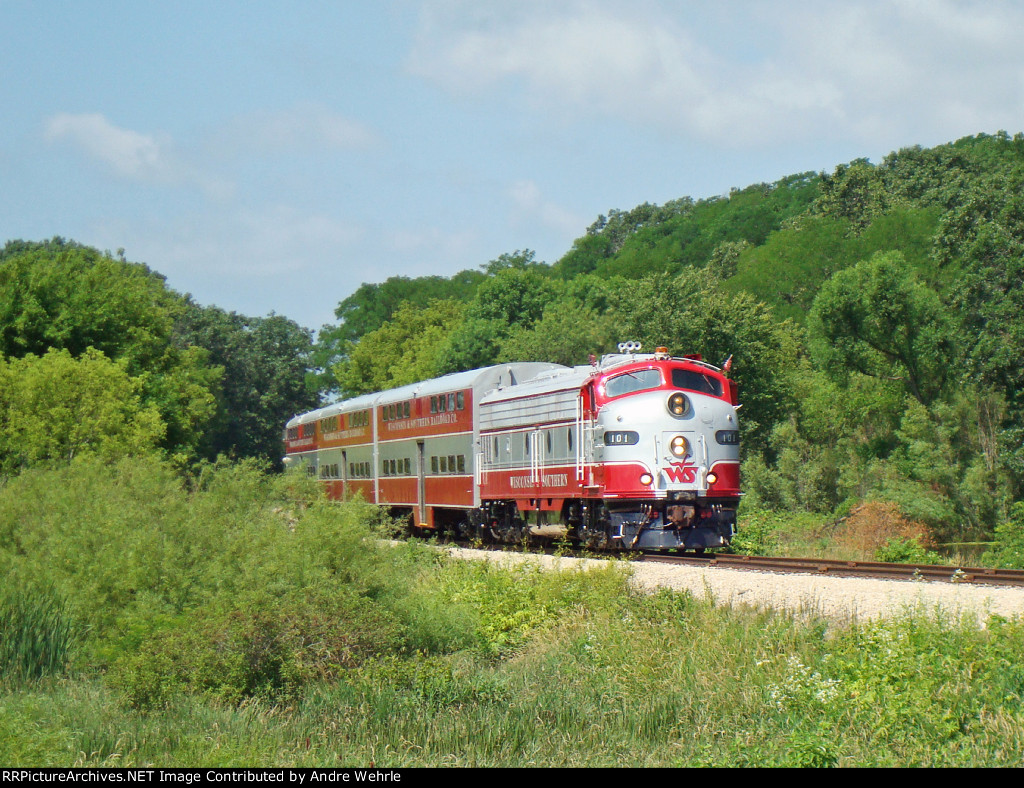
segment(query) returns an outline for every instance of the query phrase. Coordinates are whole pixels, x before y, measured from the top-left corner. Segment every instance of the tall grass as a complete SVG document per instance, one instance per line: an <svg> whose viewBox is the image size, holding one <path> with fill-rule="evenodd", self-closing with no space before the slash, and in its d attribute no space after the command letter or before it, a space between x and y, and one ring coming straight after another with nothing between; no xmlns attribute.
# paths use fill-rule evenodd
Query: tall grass
<svg viewBox="0 0 1024 788"><path fill-rule="evenodd" d="M100 681L66 682L0 698L5 715L31 743L18 739L0 720L0 758L9 763L47 765L119 765L464 766L944 766L1020 766L1024 757L1024 673L1021 668L1024 625L992 619L987 630L925 610L891 622L835 624L765 611L724 606L667 591L649 598L626 597L610 608L602 603L534 633L497 661L474 649L435 655L393 655L361 664L332 680L307 686L301 695L281 704L253 698L237 705L190 694L177 695L157 712L137 713L119 704L118 696Z"/></svg>
<svg viewBox="0 0 1024 788"><path fill-rule="evenodd" d="M72 624L63 601L51 587L21 586L16 576L8 575L8 584L0 589L0 680L16 684L60 672L67 663L74 640Z"/></svg>

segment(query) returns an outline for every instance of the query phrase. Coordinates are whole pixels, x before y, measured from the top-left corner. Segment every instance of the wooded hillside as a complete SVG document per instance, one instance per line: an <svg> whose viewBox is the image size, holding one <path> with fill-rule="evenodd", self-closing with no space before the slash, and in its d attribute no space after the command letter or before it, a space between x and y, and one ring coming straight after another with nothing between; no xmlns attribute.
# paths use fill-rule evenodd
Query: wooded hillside
<svg viewBox="0 0 1024 788"><path fill-rule="evenodd" d="M561 259L546 265L525 249L449 278L396 278L362 287L338 306L339 324L322 329L316 353L328 384L348 395L371 391L443 373L511 360L580 363L626 339L667 346L675 353L699 352L714 363L732 355L742 397L747 504L839 514L870 498L895 503L907 518L927 524L941 539L983 535L1008 518L1024 482L1024 371L1024 295L1019 285L1024 258L1024 135L999 132L930 148L910 147L890 154L878 165L859 159L822 174L803 173L705 200L683 197L660 206L648 204L599 216Z"/></svg>

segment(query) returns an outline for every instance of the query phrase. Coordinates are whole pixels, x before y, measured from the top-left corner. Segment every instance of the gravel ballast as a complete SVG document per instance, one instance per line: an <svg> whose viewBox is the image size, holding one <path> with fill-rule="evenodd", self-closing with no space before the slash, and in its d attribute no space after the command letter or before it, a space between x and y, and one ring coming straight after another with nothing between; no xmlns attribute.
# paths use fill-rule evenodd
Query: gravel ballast
<svg viewBox="0 0 1024 788"><path fill-rule="evenodd" d="M715 567L676 566L665 564L633 562L628 565L635 587L652 590L662 587L688 591L696 597L712 599L718 604L778 609L843 620L865 620L923 611L950 618L973 617L982 625L991 614L1009 618L1024 614L1024 589L965 584L830 577L806 574L780 574ZM526 561L539 562L548 567L566 569L606 565L605 561L533 554L455 548L450 551L457 556L511 564Z"/></svg>

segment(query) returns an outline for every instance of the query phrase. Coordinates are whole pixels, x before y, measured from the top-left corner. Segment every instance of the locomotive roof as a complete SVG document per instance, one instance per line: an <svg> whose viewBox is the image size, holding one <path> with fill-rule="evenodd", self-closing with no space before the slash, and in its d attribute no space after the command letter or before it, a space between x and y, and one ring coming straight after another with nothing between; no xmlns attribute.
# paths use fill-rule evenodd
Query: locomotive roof
<svg viewBox="0 0 1024 788"><path fill-rule="evenodd" d="M588 378L634 364L641 364L657 361L674 361L720 373L720 369L704 361L693 358L668 358L654 354L608 354L603 356L598 364L556 369L547 373L543 373L528 381L515 386L497 388L485 395L480 404L488 404L582 387Z"/></svg>
<svg viewBox="0 0 1024 788"><path fill-rule="evenodd" d="M477 387L482 383L490 390L490 386L507 384L511 381L518 386L517 381L530 379L548 372L569 369L559 365L543 362L519 362L492 366L468 371L454 373L382 392L378 396L377 403L382 404L413 398ZM489 378L495 381L488 385Z"/></svg>
<svg viewBox="0 0 1024 788"><path fill-rule="evenodd" d="M558 370L553 370L548 374L542 374L528 381L509 386L502 386L487 393L481 400L481 405L532 396L549 392L580 388L583 384L595 371L594 366L586 365L571 368L565 367Z"/></svg>

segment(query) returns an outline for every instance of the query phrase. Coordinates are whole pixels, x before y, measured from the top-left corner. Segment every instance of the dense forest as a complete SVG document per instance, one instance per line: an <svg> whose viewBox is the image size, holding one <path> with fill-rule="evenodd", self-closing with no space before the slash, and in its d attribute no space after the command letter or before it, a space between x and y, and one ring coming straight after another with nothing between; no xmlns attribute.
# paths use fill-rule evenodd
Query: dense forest
<svg viewBox="0 0 1024 788"><path fill-rule="evenodd" d="M156 449L185 468L221 455L279 462L281 424L329 397L353 395L507 360L579 363L627 338L720 362L732 354L743 403L745 508L843 516L867 500L885 502L937 542L989 538L998 527L1023 527L1024 451L1024 370L1024 294L1019 285L1024 259L1024 135L999 132L934 147L901 149L877 164L859 159L827 173L803 173L707 199L681 199L601 214L561 259L549 264L520 249L452 277L395 278L362 286L338 305L337 324L323 327L317 339L285 316L248 317L203 305L173 291L150 267L58 238L43 242L9 241L0 253L0 470L7 475L39 463L59 463L84 452L110 456Z"/></svg>

